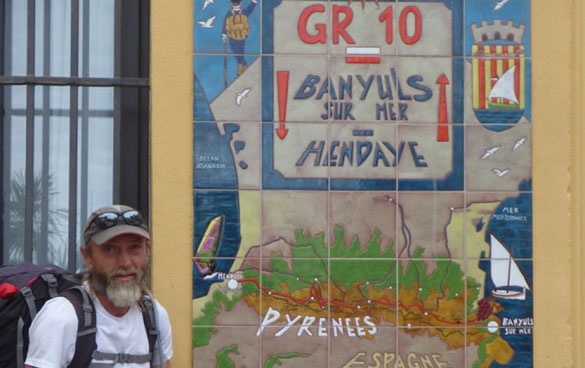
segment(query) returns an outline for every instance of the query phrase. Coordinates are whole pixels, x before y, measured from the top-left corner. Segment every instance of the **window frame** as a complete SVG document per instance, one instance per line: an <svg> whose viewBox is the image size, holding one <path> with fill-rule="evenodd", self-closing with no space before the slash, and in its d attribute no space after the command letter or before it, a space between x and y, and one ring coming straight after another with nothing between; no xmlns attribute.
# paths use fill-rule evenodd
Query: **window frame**
<svg viewBox="0 0 585 368"><path fill-rule="evenodd" d="M69 117L69 165L68 218L68 271L77 271L78 246L77 206L81 207L81 221L85 221L84 216L90 211L83 199L87 197L86 185L88 178L87 165L81 165L81 170L77 171L79 160L87 159L87 133L89 87L114 87L114 149L113 202L126 204L149 214L149 136L150 132L149 115L150 83L149 78L150 58L150 1L134 0L114 0L114 78L100 78L88 77L89 41L88 28L83 33L84 39L80 40L80 16L85 17L84 27L88 27L89 13L89 0L71 0L70 77L48 77L48 53L44 51L43 76L35 76L35 30L36 0L27 0L27 75L5 75L4 71L10 62L6 57L6 51L11 47L10 42L4 42L12 27L10 7L12 3L1 1L0 6L0 38L4 45L0 48L0 110L4 111L4 87L26 85L26 141L25 178L26 186L24 258L25 262L33 262L33 206L34 148L35 88L41 86L45 91L43 99L47 98L49 86L69 86L70 106L65 112ZM0 264L4 264L4 241L5 205L4 190L7 185L5 172L11 172L4 164L0 174L0 191L2 195L0 202ZM10 137L3 113L0 117L0 152L5 153L5 137ZM48 24L46 20L43 44L46 51L50 49ZM82 41L83 66L79 77L79 49ZM45 19L50 18L50 1L46 1L44 14ZM44 102L42 112L43 116L52 116ZM82 153L78 156L78 141L81 137ZM84 1L83 14L80 14L80 1ZM47 206L42 206L41 212L46 214ZM82 196L82 203L78 203L78 193ZM78 178L82 183L78 192ZM80 97L82 106L78 109Z"/></svg>

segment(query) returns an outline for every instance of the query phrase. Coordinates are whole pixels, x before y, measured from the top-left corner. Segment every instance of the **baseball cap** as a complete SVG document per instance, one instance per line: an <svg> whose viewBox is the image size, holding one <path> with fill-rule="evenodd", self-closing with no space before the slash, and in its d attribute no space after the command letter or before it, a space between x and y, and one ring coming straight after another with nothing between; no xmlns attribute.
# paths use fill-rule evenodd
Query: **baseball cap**
<svg viewBox="0 0 585 368"><path fill-rule="evenodd" d="M132 234L140 236L146 239L150 240L148 226L144 217L140 212L128 206L122 205L112 205L99 208L89 216L84 232L84 244L87 245L92 241L98 244L102 244L111 239L117 236L127 234Z"/></svg>

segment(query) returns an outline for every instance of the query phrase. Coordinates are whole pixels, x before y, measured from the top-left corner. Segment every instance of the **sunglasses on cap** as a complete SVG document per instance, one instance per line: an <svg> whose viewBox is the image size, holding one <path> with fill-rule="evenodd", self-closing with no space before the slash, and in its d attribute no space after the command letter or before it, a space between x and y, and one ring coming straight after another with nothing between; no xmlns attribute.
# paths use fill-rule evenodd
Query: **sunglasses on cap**
<svg viewBox="0 0 585 368"><path fill-rule="evenodd" d="M122 223L147 229L146 221L144 217L139 211L135 210L131 210L120 213L114 212L105 212L95 216L90 224L88 224L87 229L89 229L91 224L94 224L101 230L107 229Z"/></svg>

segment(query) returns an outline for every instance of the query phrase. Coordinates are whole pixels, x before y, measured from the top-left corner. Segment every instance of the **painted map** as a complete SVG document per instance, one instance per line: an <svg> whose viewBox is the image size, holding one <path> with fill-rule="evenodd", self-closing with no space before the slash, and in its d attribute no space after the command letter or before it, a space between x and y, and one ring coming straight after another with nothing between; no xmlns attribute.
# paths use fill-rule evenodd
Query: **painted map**
<svg viewBox="0 0 585 368"><path fill-rule="evenodd" d="M532 367L533 292L532 271L531 114L529 4L528 0L499 1L430 0L392 1L233 0L195 1L194 60L194 128L193 367L288 367Z"/></svg>

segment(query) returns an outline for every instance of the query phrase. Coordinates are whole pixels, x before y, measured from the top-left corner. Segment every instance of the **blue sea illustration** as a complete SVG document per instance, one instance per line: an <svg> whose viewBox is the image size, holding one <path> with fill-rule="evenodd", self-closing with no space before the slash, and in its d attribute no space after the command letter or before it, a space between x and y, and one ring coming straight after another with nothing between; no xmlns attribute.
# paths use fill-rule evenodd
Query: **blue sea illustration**
<svg viewBox="0 0 585 368"><path fill-rule="evenodd" d="M489 367L527 367L532 366L533 358L532 354L533 326L533 296L532 285L533 277L532 256L532 195L528 193L522 193L517 196L505 200L499 205L487 226L486 241L489 245L492 234L498 239L512 256L509 262L514 262L530 286L530 289L525 289L526 294L523 300L495 296L495 301L501 305L503 310L496 314L503 322L499 332L501 337L507 341L515 352L513 359L506 366L493 362ZM482 253L482 258L479 262L479 268L486 273L484 295L489 296L495 288L491 272L491 264L488 255Z"/></svg>
<svg viewBox="0 0 585 368"><path fill-rule="evenodd" d="M239 198L237 190L220 191L198 190L202 188L219 188L234 189L238 188L236 171L230 147L233 133L239 129L238 124L226 124L224 137L220 133L216 123L201 123L195 122L194 135L195 146L194 153L194 181L195 185L194 202L195 213L193 247L194 254L210 221L221 214L224 218L223 228L216 257L214 272L229 272L234 260L229 258L237 255L241 240L240 227ZM197 78L194 80L194 104L195 120L200 119L207 121L214 121L208 102ZM203 279L198 268L193 264L193 299L207 294L212 283L220 280L216 278Z"/></svg>

